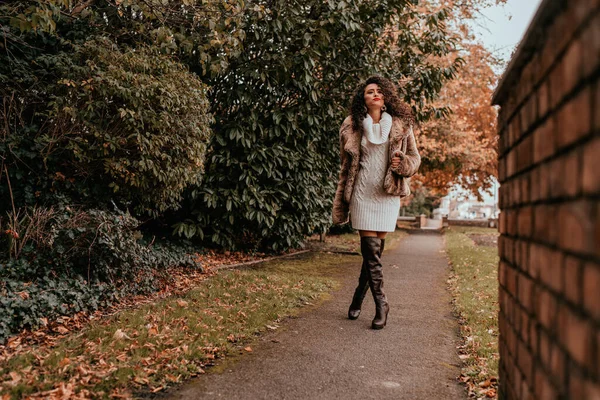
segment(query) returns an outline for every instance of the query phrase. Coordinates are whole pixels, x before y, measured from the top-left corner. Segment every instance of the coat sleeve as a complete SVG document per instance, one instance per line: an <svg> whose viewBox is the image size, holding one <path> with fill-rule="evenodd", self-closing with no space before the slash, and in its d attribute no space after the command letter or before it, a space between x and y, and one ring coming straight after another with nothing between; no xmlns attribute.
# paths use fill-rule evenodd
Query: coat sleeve
<svg viewBox="0 0 600 400"><path fill-rule="evenodd" d="M407 142L406 153L401 153L400 157L402 158L399 166L395 168L392 168L392 171L401 176L406 177L411 177L417 172L421 162L421 158L417 148L412 126L411 125L407 138Z"/></svg>
<svg viewBox="0 0 600 400"><path fill-rule="evenodd" d="M333 205L332 216L333 224L343 224L349 221L349 205L344 198L344 193L348 176L349 164L350 160L348 155L344 149L345 143L344 136L344 132L346 128L346 123L343 123L340 129L340 160L341 164L339 172L337 188L335 194Z"/></svg>

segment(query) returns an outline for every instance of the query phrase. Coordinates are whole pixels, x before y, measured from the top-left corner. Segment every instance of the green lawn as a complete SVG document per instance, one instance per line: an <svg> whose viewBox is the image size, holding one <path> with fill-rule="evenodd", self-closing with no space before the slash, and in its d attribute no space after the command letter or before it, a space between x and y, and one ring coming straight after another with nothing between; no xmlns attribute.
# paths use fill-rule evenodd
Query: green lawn
<svg viewBox="0 0 600 400"><path fill-rule="evenodd" d="M451 279L455 309L460 318L463 343L461 354L464 364L462 380L466 382L471 390L490 391L489 395L493 395L498 372L498 288L497 273L498 261L497 238L498 234L495 229L485 228L451 226L445 234L447 253L452 265L453 275Z"/></svg>
<svg viewBox="0 0 600 400"><path fill-rule="evenodd" d="M73 394L86 398L133 397L164 389L198 374L212 371L206 368L216 364L216 359L235 357L252 351L252 347L258 336L265 332L278 330L286 318L297 314L302 307L315 305L324 300L346 272L345 265L360 263L360 256L334 253L325 248L318 252L313 252L234 270L222 270L202 281L185 293L156 301L142 301L138 307L122 310L111 317L91 322L81 331L74 331L59 339L47 340L45 345L29 346L8 355L0 353L0 397L23 398L35 394L44 397L68 397ZM356 251L360 242L357 233L326 238L326 245ZM405 236L405 232L397 232L389 236L389 243L392 248Z"/></svg>
<svg viewBox="0 0 600 400"><path fill-rule="evenodd" d="M130 396L136 392L156 391L200 373L217 358L230 354L250 352L253 340L262 332L277 329L282 320L297 313L300 307L319 302L336 284L336 277L345 263L358 257L345 255L317 253L273 262L253 268L220 272L181 296L169 298L121 312L111 318L93 323L79 333L69 335L54 346L39 346L0 363L0 392L18 398L45 391L60 394L57 390L73 392L85 397L108 397L112 395Z"/></svg>

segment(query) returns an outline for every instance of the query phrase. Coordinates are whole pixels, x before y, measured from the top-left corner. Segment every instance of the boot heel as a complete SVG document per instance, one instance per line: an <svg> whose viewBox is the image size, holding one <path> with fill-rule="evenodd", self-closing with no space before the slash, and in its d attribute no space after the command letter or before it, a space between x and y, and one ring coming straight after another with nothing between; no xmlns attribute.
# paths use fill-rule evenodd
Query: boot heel
<svg viewBox="0 0 600 400"><path fill-rule="evenodd" d="M375 318L373 319L371 328L375 330L379 330L384 328L386 326L388 314L389 312L389 304L385 304L383 308L385 309L383 310L379 310L381 309L377 308Z"/></svg>

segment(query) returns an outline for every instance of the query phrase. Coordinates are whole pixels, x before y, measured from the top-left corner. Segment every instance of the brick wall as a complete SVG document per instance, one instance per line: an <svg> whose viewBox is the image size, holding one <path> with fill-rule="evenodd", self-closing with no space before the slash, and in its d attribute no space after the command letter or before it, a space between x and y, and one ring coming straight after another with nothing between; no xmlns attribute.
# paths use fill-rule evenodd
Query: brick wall
<svg viewBox="0 0 600 400"><path fill-rule="evenodd" d="M499 117L499 170L501 215L499 248L500 399L600 399L600 82L600 0L544 0L495 93L494 104L501 106Z"/></svg>

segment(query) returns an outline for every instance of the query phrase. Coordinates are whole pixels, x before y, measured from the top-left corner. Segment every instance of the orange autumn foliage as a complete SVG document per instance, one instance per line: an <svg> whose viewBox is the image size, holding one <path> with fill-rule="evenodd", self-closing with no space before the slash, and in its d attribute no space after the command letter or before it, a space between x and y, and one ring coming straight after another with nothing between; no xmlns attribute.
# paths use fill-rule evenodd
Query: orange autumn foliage
<svg viewBox="0 0 600 400"><path fill-rule="evenodd" d="M491 97L499 76L492 68L499 63L488 50L474 38L470 26L465 23L465 19L470 19L483 8L495 2L490 0L467 0L463 1L445 0L434 5L425 3L422 7L430 12L445 6L451 9L449 22L453 27L457 42L457 51L449 57L436 61L448 65L458 56L465 61L456 78L446 82L434 106L440 108L446 107L452 111L448 116L428 121L422 125L418 139L422 158L422 164L417 180L434 195L445 196L453 185L457 184L470 191L476 196L480 198L480 191L490 189L497 174L497 159L496 110L491 104ZM494 1L500 3L505 1Z"/></svg>

